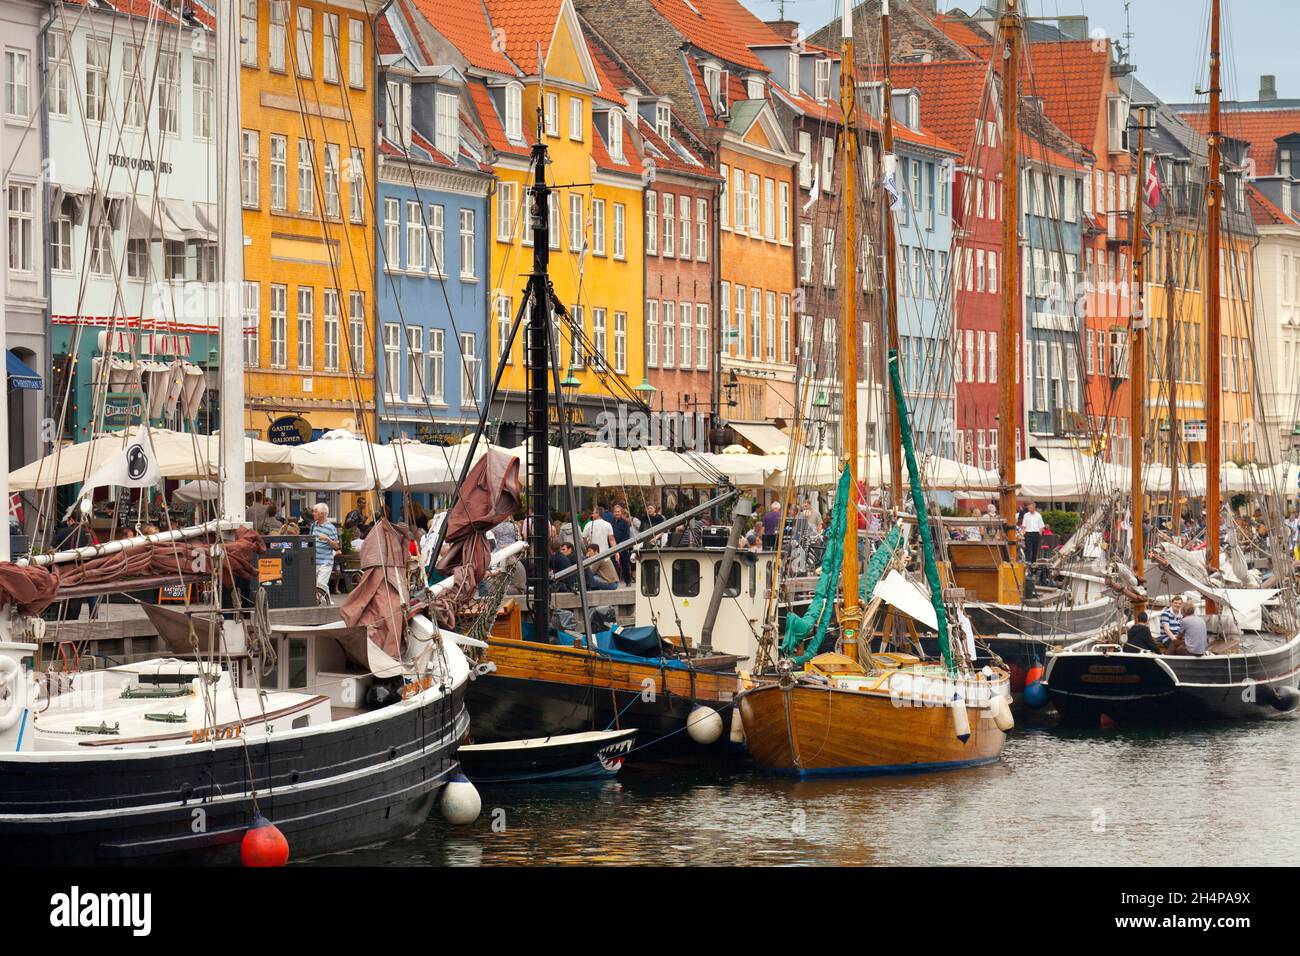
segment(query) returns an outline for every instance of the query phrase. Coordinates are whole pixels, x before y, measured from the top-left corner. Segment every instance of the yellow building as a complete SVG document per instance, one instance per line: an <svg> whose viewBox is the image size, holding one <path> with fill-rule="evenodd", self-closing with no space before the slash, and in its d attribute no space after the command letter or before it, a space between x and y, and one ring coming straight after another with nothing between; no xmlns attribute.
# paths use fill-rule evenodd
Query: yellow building
<svg viewBox="0 0 1300 956"><path fill-rule="evenodd" d="M247 429L258 438L282 438L291 422L271 431L275 421L296 416L306 420L314 434L343 427L374 437L374 287L372 171L374 164L374 49L372 23L378 4L364 0L331 0L327 3L241 0L241 168L245 240L243 307L246 331Z"/></svg>
<svg viewBox="0 0 1300 956"><path fill-rule="evenodd" d="M470 95L496 156L489 255L493 312L489 368L495 370L533 263L532 225L526 200L530 174L530 151L537 138L539 109L544 141L549 150L548 182L558 187L552 198L549 272L558 298L573 315L573 324L559 327L563 377L578 420L592 425L601 411L614 409L621 391L636 387L644 376L644 225L642 168L634 122L627 117L628 106L593 56L570 0L489 0L481 7L476 3L456 25L448 21L447 37L465 57ZM503 422L523 422L527 377L524 362L525 333L520 327L501 386L501 401L493 414ZM418 4L435 31L440 27L435 5ZM506 43L488 48L493 35L503 36ZM537 74L539 49L545 78Z"/></svg>

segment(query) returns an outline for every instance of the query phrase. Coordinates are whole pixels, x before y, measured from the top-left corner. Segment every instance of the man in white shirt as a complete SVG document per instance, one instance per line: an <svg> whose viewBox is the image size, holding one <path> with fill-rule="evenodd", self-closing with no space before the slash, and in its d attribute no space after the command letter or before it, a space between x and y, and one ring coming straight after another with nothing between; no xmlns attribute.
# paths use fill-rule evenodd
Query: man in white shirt
<svg viewBox="0 0 1300 956"><path fill-rule="evenodd" d="M1021 530L1024 541L1025 561L1031 565L1037 561L1041 542L1041 536L1044 526L1043 517L1038 513L1034 502L1028 502L1021 520Z"/></svg>
<svg viewBox="0 0 1300 956"><path fill-rule="evenodd" d="M603 518L602 509L598 506L593 506L591 519L583 531L584 544L595 544L602 552L613 547L614 543L614 532L611 524Z"/></svg>

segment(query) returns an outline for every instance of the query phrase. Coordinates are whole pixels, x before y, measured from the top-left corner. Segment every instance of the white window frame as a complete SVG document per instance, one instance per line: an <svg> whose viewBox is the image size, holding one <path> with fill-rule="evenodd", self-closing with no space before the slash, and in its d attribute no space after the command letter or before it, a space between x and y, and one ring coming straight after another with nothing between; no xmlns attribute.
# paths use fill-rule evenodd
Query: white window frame
<svg viewBox="0 0 1300 956"><path fill-rule="evenodd" d="M270 331L270 367L275 368L287 368L287 296L288 286L281 284L270 284L270 295L269 323Z"/></svg>
<svg viewBox="0 0 1300 956"><path fill-rule="evenodd" d="M473 280L477 278L475 258L476 242L476 217L475 210L468 208L461 208L459 215L460 255L461 260L460 264L459 277L463 280Z"/></svg>

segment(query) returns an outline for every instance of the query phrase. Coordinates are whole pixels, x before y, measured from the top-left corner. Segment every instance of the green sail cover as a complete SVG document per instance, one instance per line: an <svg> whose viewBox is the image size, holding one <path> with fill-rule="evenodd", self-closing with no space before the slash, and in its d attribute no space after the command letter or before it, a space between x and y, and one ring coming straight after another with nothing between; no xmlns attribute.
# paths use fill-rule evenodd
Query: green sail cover
<svg viewBox="0 0 1300 956"><path fill-rule="evenodd" d="M949 642L949 633L946 611L942 599L942 586L938 574L922 484L914 448L909 416L906 408L898 365L898 352L891 349L888 354L889 376L901 433L901 440L910 479L911 490L923 555L924 571L931 594L931 602L936 612L938 640L944 663L950 673L955 673L956 668Z"/></svg>
<svg viewBox="0 0 1300 956"><path fill-rule="evenodd" d="M902 530L895 525L887 535L879 547L872 555L868 563L867 572L862 584L861 593L861 600L864 604L869 602L876 586L893 556L901 546L902 540Z"/></svg>
<svg viewBox="0 0 1300 956"><path fill-rule="evenodd" d="M839 481L832 511L831 525L827 534L827 545L822 559L819 579L807 612L803 615L788 614L787 631L782 643L782 655L798 666L803 665L814 656L821 645L831 618L830 610L839 587L842 564L846 517L850 498L850 472L846 465ZM806 640L802 653L795 653Z"/></svg>

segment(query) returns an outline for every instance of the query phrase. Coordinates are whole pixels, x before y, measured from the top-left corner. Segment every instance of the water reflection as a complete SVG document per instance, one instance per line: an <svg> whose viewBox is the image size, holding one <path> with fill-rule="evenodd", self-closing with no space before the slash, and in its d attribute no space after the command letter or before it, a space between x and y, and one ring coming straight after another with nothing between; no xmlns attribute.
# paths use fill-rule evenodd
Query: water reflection
<svg viewBox="0 0 1300 956"><path fill-rule="evenodd" d="M721 773L702 767L630 765L618 779L601 783L483 789L483 816L469 828L451 828L435 815L419 832L404 840L319 861L347 865L948 865L970 864L1129 865L1284 864L1300 851L1296 790L1300 782L1299 719L1247 725L1209 726L1188 731L1163 730L1083 732L1032 726L1012 736L998 765L949 773L860 779L799 780L771 777L744 769Z"/></svg>

